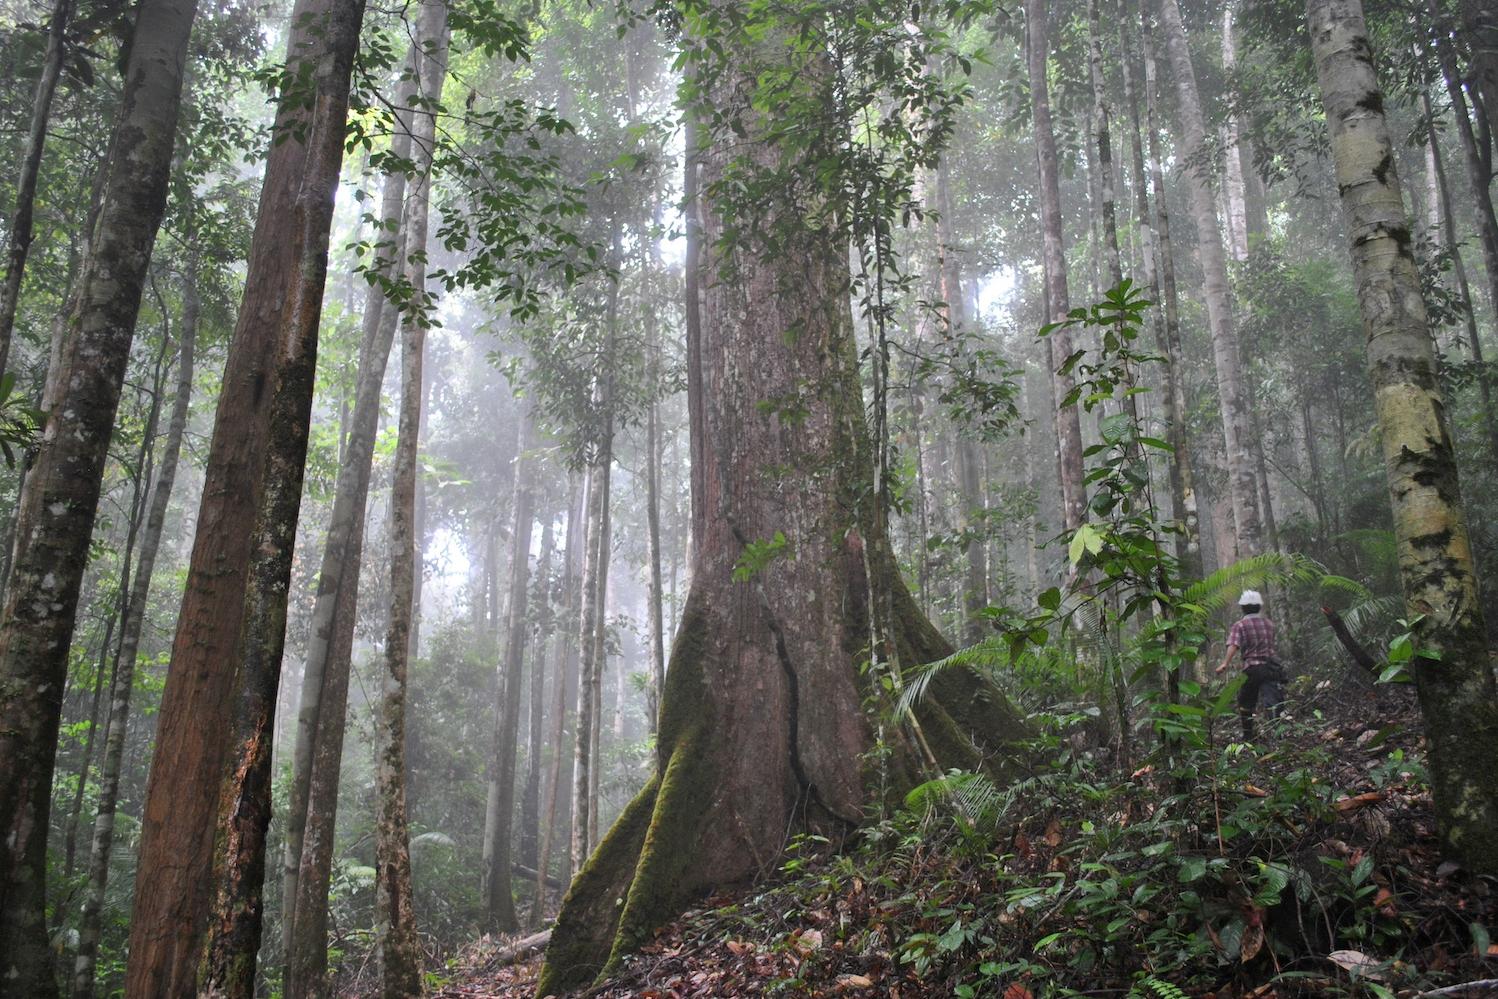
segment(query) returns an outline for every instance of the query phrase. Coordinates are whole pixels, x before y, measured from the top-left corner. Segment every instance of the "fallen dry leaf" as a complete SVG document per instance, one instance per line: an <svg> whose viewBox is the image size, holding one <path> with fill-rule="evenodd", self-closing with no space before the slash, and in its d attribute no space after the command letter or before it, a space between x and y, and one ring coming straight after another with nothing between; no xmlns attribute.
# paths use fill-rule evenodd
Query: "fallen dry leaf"
<svg viewBox="0 0 1498 999"><path fill-rule="evenodd" d="M842 990L856 988L867 988L872 987L873 983L872 979L862 975L852 974L845 974L839 976L837 980L837 989Z"/></svg>
<svg viewBox="0 0 1498 999"><path fill-rule="evenodd" d="M821 947L823 940L821 932L812 928L799 933L795 939L794 946L797 951L804 955L808 955Z"/></svg>
<svg viewBox="0 0 1498 999"><path fill-rule="evenodd" d="M1354 796L1343 798L1334 803L1334 807L1340 812L1349 813L1382 800L1383 796L1382 792L1371 791Z"/></svg>
<svg viewBox="0 0 1498 999"><path fill-rule="evenodd" d="M1328 953L1327 958L1335 964L1347 971L1355 972L1363 977L1381 981L1387 977L1382 970L1382 962L1358 951L1348 950L1339 950Z"/></svg>
<svg viewBox="0 0 1498 999"><path fill-rule="evenodd" d="M1265 943L1265 936L1262 924L1257 921L1245 926L1241 939L1240 948L1240 963L1247 963L1257 956Z"/></svg>
<svg viewBox="0 0 1498 999"><path fill-rule="evenodd" d="M729 950L738 957L747 953L752 953L756 950L755 943L735 940L729 940L726 945Z"/></svg>
<svg viewBox="0 0 1498 999"><path fill-rule="evenodd" d="M1060 845L1063 838L1061 825L1059 819L1053 817L1047 825L1042 838L1046 845L1054 848Z"/></svg>
<svg viewBox="0 0 1498 999"><path fill-rule="evenodd" d="M1027 836L1021 831L1016 834L1014 841L1014 847L1016 855L1023 859L1028 859L1032 856L1034 851Z"/></svg>
<svg viewBox="0 0 1498 999"><path fill-rule="evenodd" d="M1033 999L1032 994L1028 988L1022 984L1018 983L1013 983L1007 988L1003 994L1003 999Z"/></svg>

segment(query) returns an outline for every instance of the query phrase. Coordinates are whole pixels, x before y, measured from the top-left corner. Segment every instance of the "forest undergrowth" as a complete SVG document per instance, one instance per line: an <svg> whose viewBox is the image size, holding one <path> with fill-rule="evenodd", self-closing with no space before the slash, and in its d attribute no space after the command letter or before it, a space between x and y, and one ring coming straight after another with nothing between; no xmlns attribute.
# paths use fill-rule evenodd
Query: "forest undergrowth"
<svg viewBox="0 0 1498 999"><path fill-rule="evenodd" d="M1489 939L1498 903L1494 885L1441 861L1422 759L1419 713L1407 689L1349 679L1301 682L1288 714L1259 746L1239 742L1229 685L1134 767L1088 748L1086 714L1041 716L1040 767L1004 791L976 775L955 773L918 787L895 814L873 821L840 848L812 837L796 841L779 873L742 891L714 896L659 932L618 976L583 994L611 999L756 995L933 997L1178 996L1250 999L1297 996L1466 997L1498 992L1498 946ZM484 938L431 976L440 999L531 997L540 960L500 966L496 958L509 941Z"/></svg>

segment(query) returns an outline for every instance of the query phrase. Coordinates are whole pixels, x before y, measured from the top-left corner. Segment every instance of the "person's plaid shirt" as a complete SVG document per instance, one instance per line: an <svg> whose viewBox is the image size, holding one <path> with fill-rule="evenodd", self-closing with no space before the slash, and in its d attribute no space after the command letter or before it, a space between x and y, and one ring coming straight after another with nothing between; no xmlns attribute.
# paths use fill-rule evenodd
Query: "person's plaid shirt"
<svg viewBox="0 0 1498 999"><path fill-rule="evenodd" d="M1276 628L1272 621L1258 614L1251 614L1244 617L1233 624L1228 635L1228 644L1237 646L1241 654L1244 668L1276 660L1275 644Z"/></svg>

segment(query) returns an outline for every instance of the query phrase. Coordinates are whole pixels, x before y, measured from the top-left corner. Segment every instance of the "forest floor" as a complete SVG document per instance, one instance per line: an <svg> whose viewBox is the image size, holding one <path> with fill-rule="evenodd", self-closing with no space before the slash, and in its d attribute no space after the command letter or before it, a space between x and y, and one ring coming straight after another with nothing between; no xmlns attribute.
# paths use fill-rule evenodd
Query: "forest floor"
<svg viewBox="0 0 1498 999"><path fill-rule="evenodd" d="M1498 923L1498 886L1440 861L1429 795L1419 778L1419 714L1408 691L1321 685L1301 696L1302 721L1289 723L1271 745L1249 752L1227 746L1212 751L1233 764L1184 792L1179 769L1170 780L1142 766L1105 787L1096 775L1053 784L1026 809L1010 801L995 834L954 828L954 814L892 822L836 855L794 857L776 877L736 893L710 898L665 928L615 978L585 994L603 999L667 999L758 995L1041 998L1052 995L1232 999L1287 999L1292 996L1467 999L1498 996L1498 949L1486 929ZM468 947L441 972L437 999L531 999L540 958L501 967L494 958L509 941L484 939ZM1171 800L1208 810L1189 824L1162 821Z"/></svg>

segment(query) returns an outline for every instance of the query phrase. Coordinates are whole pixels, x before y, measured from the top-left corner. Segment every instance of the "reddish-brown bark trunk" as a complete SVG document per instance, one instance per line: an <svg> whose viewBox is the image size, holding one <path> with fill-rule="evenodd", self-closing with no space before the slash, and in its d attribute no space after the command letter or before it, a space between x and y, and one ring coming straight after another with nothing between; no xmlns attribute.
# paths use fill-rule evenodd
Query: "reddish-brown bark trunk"
<svg viewBox="0 0 1498 999"><path fill-rule="evenodd" d="M738 231L747 244L724 249L719 183L732 171L776 171L781 156L760 133L764 123L749 121L749 139L715 141L704 156L704 246L715 247L703 298L701 423L692 425L704 463L702 535L695 548L692 586L667 672L659 734L657 774L627 807L574 881L549 944L539 995L585 983L638 944L690 899L716 885L744 881L774 866L789 833L805 828L838 834L857 823L870 796L864 753L874 745L875 730L863 707L871 691L856 666L869 655L871 593L891 612L882 626L900 663L927 661L951 649L917 610L894 566L882 511L873 506L873 456L858 385L846 244L835 227L817 225L826 214L785 194L750 208L757 224ZM933 697L920 708L921 723L943 765L977 765L1023 726L1000 696L961 670L940 672ZM719 106L754 78L750 52L715 81L710 100ZM826 69L813 57L799 67L798 86L814 95ZM906 780L916 771L911 752L896 750L894 765ZM774 253L743 232L775 233Z"/></svg>
<svg viewBox="0 0 1498 999"><path fill-rule="evenodd" d="M48 417L37 456L18 499L16 546L0 617L0 996L45 997L57 993L46 927L46 844L55 753L70 645L104 469L153 244L164 209L189 36L195 12L193 0L144 0L139 10L101 202L69 319L72 332L57 365L57 405Z"/></svg>
<svg viewBox="0 0 1498 999"><path fill-rule="evenodd" d="M205 987L238 995L253 987L253 952L258 947L265 824L269 821L270 732L284 631L285 586L296 522L334 195L342 156L350 73L363 13L363 0L303 0L294 12L287 64L313 63L308 92L284 96L275 126L286 138L271 146L241 307L225 370L190 567L162 707L144 815L126 993L171 997L194 994L204 933L213 899L215 834L219 795L225 793L220 911ZM226 773L230 782L244 782L242 794L225 788ZM239 670L248 671L236 694Z"/></svg>

